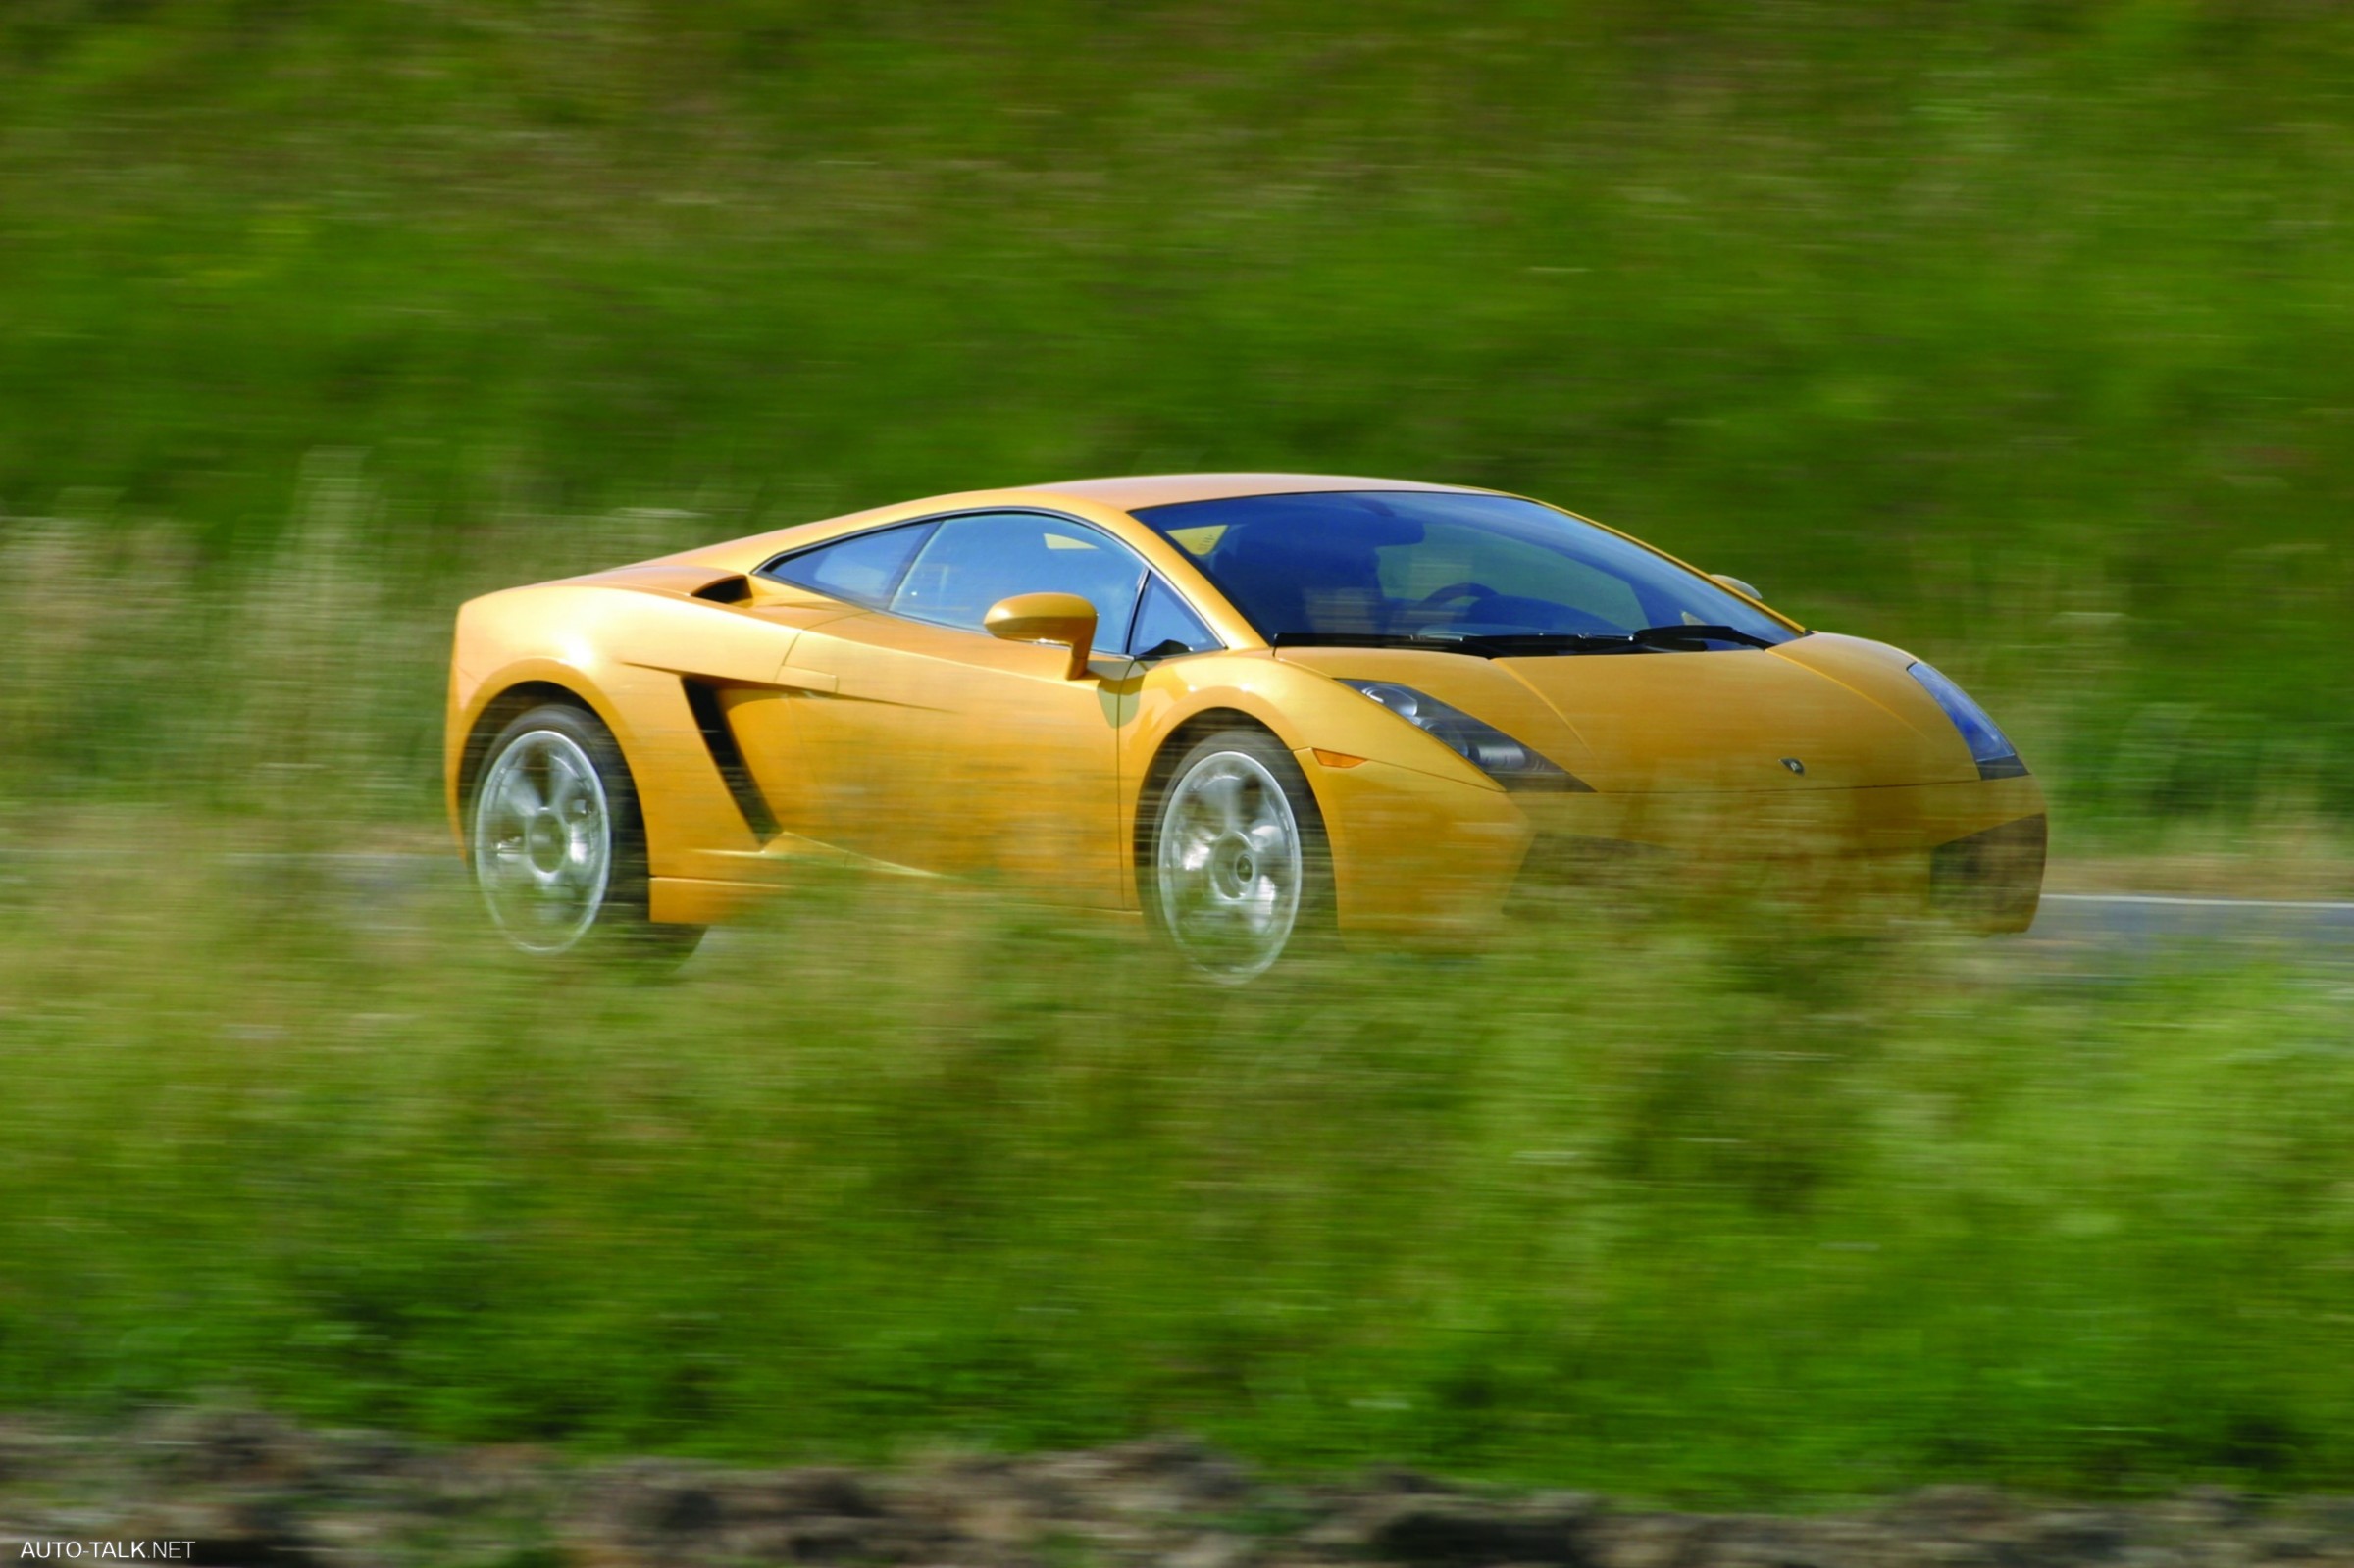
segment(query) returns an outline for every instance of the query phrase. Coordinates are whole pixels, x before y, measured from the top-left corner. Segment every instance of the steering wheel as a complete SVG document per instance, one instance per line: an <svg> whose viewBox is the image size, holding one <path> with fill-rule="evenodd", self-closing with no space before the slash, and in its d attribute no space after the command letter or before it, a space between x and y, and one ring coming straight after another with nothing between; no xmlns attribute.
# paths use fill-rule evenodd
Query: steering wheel
<svg viewBox="0 0 2354 1568"><path fill-rule="evenodd" d="M1465 581L1441 587L1426 595L1413 607L1415 611L1426 611L1435 609L1441 605L1458 599L1468 599L1477 604L1505 596L1500 591L1476 582Z"/></svg>

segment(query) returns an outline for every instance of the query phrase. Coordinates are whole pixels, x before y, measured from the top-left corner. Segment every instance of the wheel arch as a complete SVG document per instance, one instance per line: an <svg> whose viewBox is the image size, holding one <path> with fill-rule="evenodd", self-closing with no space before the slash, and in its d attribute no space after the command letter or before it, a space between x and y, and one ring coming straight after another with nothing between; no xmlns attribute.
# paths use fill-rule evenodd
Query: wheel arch
<svg viewBox="0 0 2354 1568"><path fill-rule="evenodd" d="M1131 864L1137 876L1140 905L1144 897L1144 878L1150 869L1159 793L1188 749L1207 734L1230 729L1248 729L1263 733L1288 752L1297 749L1266 720L1237 707L1210 706L1189 715L1164 733L1145 770L1136 792L1131 835ZM1306 768L1301 771L1321 828L1329 822L1329 811Z"/></svg>
<svg viewBox="0 0 2354 1568"><path fill-rule="evenodd" d="M449 800L453 823L463 850L466 837L465 819L492 741L507 725L536 707L557 704L574 707L594 717L620 739L611 720L594 700L574 686L540 677L527 677L500 687L479 703L458 747L450 778Z"/></svg>

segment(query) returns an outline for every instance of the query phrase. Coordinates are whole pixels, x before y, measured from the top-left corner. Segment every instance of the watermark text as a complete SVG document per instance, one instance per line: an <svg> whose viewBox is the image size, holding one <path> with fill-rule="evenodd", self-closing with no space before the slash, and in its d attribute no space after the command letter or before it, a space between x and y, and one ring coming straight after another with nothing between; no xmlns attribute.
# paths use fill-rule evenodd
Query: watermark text
<svg viewBox="0 0 2354 1568"><path fill-rule="evenodd" d="M26 1540L21 1545L19 1560L51 1561L193 1561L196 1543L192 1540L153 1540L131 1541L96 1540Z"/></svg>

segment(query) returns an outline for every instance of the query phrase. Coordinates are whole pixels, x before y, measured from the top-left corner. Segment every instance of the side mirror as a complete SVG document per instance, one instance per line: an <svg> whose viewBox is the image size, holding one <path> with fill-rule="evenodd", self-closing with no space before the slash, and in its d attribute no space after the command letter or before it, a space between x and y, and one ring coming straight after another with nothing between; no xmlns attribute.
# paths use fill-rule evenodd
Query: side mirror
<svg viewBox="0 0 2354 1568"><path fill-rule="evenodd" d="M1720 573L1708 574L1714 581L1726 587L1751 599L1762 602L1762 597L1755 587L1742 580Z"/></svg>
<svg viewBox="0 0 2354 1568"><path fill-rule="evenodd" d="M1062 592L1038 592L1011 596L995 604L984 616L984 629L1000 639L1060 645L1071 650L1066 678L1076 680L1086 675L1098 619L1093 603L1081 596Z"/></svg>

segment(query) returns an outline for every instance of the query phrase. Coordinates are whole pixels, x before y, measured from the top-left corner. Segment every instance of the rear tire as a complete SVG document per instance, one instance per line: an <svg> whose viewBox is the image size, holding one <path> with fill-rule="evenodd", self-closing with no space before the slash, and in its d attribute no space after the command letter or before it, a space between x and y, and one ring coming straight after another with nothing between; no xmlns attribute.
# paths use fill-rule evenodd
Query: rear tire
<svg viewBox="0 0 2354 1568"><path fill-rule="evenodd" d="M469 864L492 923L513 948L536 959L581 958L616 959L668 967L684 960L701 939L703 928L653 923L649 917L650 885L642 813L633 777L611 732L595 715L576 706L556 702L528 711L505 726L488 747L467 815Z"/></svg>
<svg viewBox="0 0 2354 1568"><path fill-rule="evenodd" d="M1250 983L1329 933L1333 901L1329 849L1315 799L1295 758L1264 731L1235 728L1208 734L1182 754L1149 803L1152 825L1142 898L1149 917L1191 968L1214 984L1236 986Z"/></svg>

